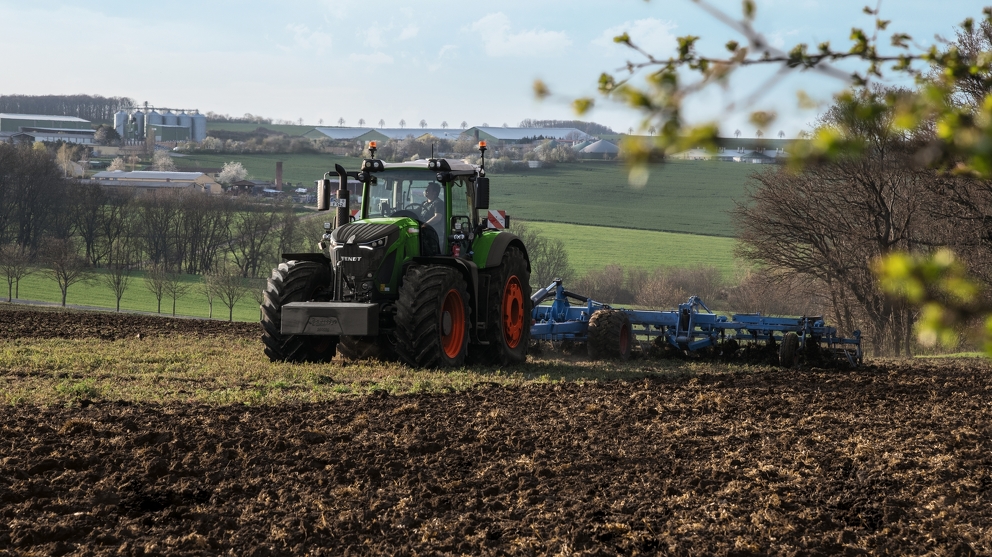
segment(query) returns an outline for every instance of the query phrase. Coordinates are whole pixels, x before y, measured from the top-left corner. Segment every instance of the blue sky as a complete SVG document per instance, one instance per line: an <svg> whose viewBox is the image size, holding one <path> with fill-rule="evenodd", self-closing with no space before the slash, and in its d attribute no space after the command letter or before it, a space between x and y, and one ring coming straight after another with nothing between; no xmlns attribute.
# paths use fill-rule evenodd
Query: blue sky
<svg viewBox="0 0 992 557"><path fill-rule="evenodd" d="M238 115L248 112L273 118L331 125L343 117L348 125L385 123L394 128L402 118L412 128L424 119L428 125L516 125L523 119L573 119L568 99L593 94L599 73L622 67L634 54L609 39L624 31L660 58L672 55L677 35L701 35L701 50L717 54L727 40L741 38L689 0L503 0L499 2L354 0L174 0L170 2L122 1L0 0L4 55L0 57L0 94L94 94L129 97L161 107L189 108ZM765 90L770 70L757 69L734 78L730 90L705 93L687 106L686 117L695 122L718 121L725 136L740 128L744 137L755 133L741 105L753 96L749 109L775 109L781 116L767 135L783 131L791 138L814 122L817 111L797 108L796 91L802 89L825 104L845 83L808 74L795 75ZM873 21L860 10L868 0L758 0L756 26L774 45L787 48L800 41L815 44L828 39L836 47L848 47L851 26L870 28ZM884 0L881 17L893 20L890 29L910 33L921 44L933 44L935 33L949 38L964 17L980 18L982 1ZM611 126L618 132L639 127L638 115L602 100L587 118ZM536 78L545 81L557 95L542 102L533 99L532 84ZM740 14L740 1L711 0L712 4L735 16Z"/></svg>

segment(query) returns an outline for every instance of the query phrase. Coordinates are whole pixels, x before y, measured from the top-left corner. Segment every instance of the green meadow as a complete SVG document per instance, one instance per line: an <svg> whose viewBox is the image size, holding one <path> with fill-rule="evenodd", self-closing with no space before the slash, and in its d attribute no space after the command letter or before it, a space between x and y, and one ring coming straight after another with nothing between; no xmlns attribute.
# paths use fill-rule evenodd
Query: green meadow
<svg viewBox="0 0 992 557"><path fill-rule="evenodd" d="M669 233L664 232L528 221L523 224L528 228L539 231L545 238L561 240L569 256L569 261L579 277L591 270L601 269L608 265L618 265L628 269L652 270L666 268L716 267L727 281L732 280L742 264L733 255L735 240L730 238ZM509 229L513 231L513 220Z"/></svg>
<svg viewBox="0 0 992 557"><path fill-rule="evenodd" d="M112 289L103 282L104 272L95 269L88 280L70 286L67 292L66 304L116 309L116 300ZM61 304L61 293L55 280L50 277L50 271L40 267L32 274L22 279L16 296L20 300L38 301ZM135 272L121 300L121 310L157 313L157 303L154 295L146 286L143 272ZM201 287L202 283L201 277L189 275L183 280L190 287L187 293L176 301L176 315L207 318L210 314L210 308ZM233 318L237 321L257 321L259 317L259 304L250 292L235 305ZM213 319L228 320L228 307L215 297L213 304ZM162 314L172 315L172 300L167 293L162 300ZM7 301L6 280L2 280L0 301ZM265 287L262 279L256 279L254 284L260 292Z"/></svg>
<svg viewBox="0 0 992 557"><path fill-rule="evenodd" d="M194 154L172 158L179 170L193 167L222 168L226 162L241 162L253 179L274 181L277 161L283 161L283 180L295 184L302 183L306 187L313 187L314 181L321 178L325 172L334 172L335 164L340 164L350 171L358 169L360 161L358 159L326 154L250 154L225 153L221 154Z"/></svg>
<svg viewBox="0 0 992 557"><path fill-rule="evenodd" d="M315 126L286 125L282 124L263 124L245 123L223 122L208 122L207 127L207 131L211 131L252 132L261 127L274 131L285 133L291 136L300 136L314 129Z"/></svg>

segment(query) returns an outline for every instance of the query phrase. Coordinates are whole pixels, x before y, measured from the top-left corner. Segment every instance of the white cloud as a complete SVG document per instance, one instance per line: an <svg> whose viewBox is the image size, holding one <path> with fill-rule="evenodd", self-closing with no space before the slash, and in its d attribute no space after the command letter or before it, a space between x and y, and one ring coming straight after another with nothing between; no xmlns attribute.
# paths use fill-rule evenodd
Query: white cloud
<svg viewBox="0 0 992 557"><path fill-rule="evenodd" d="M409 25L403 29L397 38L398 42L399 41L410 39L417 37L420 28L415 25Z"/></svg>
<svg viewBox="0 0 992 557"><path fill-rule="evenodd" d="M286 25L287 30L293 34L293 38L294 44L297 48L307 50L314 50L320 53L330 49L332 45L332 35L318 31L312 31L305 25L301 24L293 25Z"/></svg>
<svg viewBox="0 0 992 557"><path fill-rule="evenodd" d="M437 57L439 59L443 59L449 56L449 53L456 53L459 47L456 45L451 44L447 44L442 47L439 51Z"/></svg>
<svg viewBox="0 0 992 557"><path fill-rule="evenodd" d="M632 42L646 51L666 59L670 54L674 54L674 50L677 44L676 36L672 32L677 26L674 22L664 21L654 18L648 18L627 22L607 29L597 38L592 41L593 45L599 47L609 47L626 50L625 46L615 43L613 38L626 32L630 37Z"/></svg>
<svg viewBox="0 0 992 557"><path fill-rule="evenodd" d="M531 30L512 32L509 18L501 12L486 15L470 25L470 30L478 34L483 41L486 53L493 57L524 56L533 58L538 57L553 57L563 53L573 44L566 33L561 31Z"/></svg>
<svg viewBox="0 0 992 557"><path fill-rule="evenodd" d="M349 56L349 59L354 62L365 65L381 65L392 64L394 60L392 56L379 52L367 54L356 54L354 53Z"/></svg>

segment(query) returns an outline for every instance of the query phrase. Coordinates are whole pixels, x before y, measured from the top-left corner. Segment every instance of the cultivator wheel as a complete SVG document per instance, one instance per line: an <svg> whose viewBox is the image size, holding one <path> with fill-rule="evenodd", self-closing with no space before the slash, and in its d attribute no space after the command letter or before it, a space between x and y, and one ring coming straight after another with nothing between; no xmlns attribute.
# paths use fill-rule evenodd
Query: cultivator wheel
<svg viewBox="0 0 992 557"><path fill-rule="evenodd" d="M800 340L796 332L788 332L782 338L779 348L779 363L782 368L792 368L799 364L800 348Z"/></svg>
<svg viewBox="0 0 992 557"><path fill-rule="evenodd" d="M526 258L520 248L510 247L504 253L500 266L492 273L489 288L487 333L489 344L478 346L479 358L472 357L482 363L504 365L524 363L530 341L530 326L532 307L531 299L530 275Z"/></svg>
<svg viewBox="0 0 992 557"><path fill-rule="evenodd" d="M396 352L401 360L413 367L457 367L464 364L469 337L469 318L470 314L466 282L457 270L442 266L413 266L407 272L400 290L396 318Z"/></svg>
<svg viewBox="0 0 992 557"><path fill-rule="evenodd" d="M594 360L603 359L617 359L626 360L630 358L633 344L633 336L629 318L625 312L612 309L602 309L595 312L589 319L587 348L589 357Z"/></svg>
<svg viewBox="0 0 992 557"><path fill-rule="evenodd" d="M354 336L342 336L337 347L338 352L346 359L354 361L361 360L395 361L397 358L395 351L387 336L381 335L376 337Z"/></svg>
<svg viewBox="0 0 992 557"><path fill-rule="evenodd" d="M338 336L322 336L282 335L281 330L281 310L284 305L293 302L316 301L325 301L330 299L331 271L328 266L317 262L305 261L290 261L279 265L268 281L261 309L262 340L265 346L264 353L273 361L306 362L327 362L334 358Z"/></svg>

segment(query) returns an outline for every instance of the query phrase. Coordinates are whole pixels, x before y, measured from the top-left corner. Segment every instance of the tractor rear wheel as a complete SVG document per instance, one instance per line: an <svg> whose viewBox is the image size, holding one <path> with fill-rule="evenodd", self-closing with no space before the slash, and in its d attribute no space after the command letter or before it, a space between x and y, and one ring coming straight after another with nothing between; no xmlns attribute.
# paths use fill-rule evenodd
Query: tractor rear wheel
<svg viewBox="0 0 992 557"><path fill-rule="evenodd" d="M491 272L488 294L487 339L490 344L478 347L481 351L480 358L472 358L486 364L507 365L524 363L530 340L530 329L532 309L530 279L527 261L522 250L516 247L510 247L504 253L500 266Z"/></svg>
<svg viewBox="0 0 992 557"><path fill-rule="evenodd" d="M611 309L602 309L595 312L589 320L587 348L589 357L594 360L603 359L615 359L628 360L631 355L633 340L632 330L628 315L623 311Z"/></svg>
<svg viewBox="0 0 992 557"><path fill-rule="evenodd" d="M367 360L394 361L396 357L392 346L384 335L374 337L366 336L341 336L337 349L339 354L346 359L351 360Z"/></svg>
<svg viewBox="0 0 992 557"><path fill-rule="evenodd" d="M799 363L799 346L800 344L798 334L794 332L788 332L783 337L779 349L779 363L782 368L793 368Z"/></svg>
<svg viewBox="0 0 992 557"><path fill-rule="evenodd" d="M466 282L458 270L443 266L413 266L406 272L399 294L396 317L396 352L401 360L413 367L457 367L464 365L469 338L469 320L470 312Z"/></svg>
<svg viewBox="0 0 992 557"><path fill-rule="evenodd" d="M332 273L328 266L317 262L307 261L291 261L281 264L274 270L268 281L261 307L261 323L263 330L262 340L265 346L264 351L271 361L308 362L327 362L334 358L338 336L285 335L281 334L281 308L290 302L321 301L331 300Z"/></svg>

